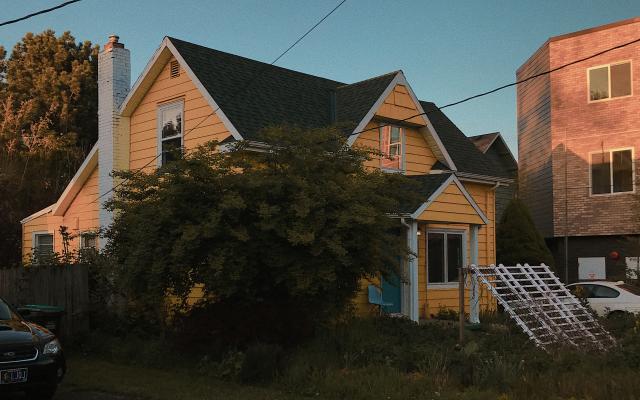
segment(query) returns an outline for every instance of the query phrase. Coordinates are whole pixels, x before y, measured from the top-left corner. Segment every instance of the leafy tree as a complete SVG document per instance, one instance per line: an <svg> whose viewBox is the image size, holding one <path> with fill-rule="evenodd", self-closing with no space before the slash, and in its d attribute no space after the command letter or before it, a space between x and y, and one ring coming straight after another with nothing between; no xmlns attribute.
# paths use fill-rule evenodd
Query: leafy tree
<svg viewBox="0 0 640 400"><path fill-rule="evenodd" d="M509 204L505 210L496 232L497 248L497 262L507 265L511 265L528 263L531 265L537 265L544 263L550 266L554 265L553 257L546 245L543 238L536 228L532 218L525 204L518 199L513 199Z"/></svg>
<svg viewBox="0 0 640 400"><path fill-rule="evenodd" d="M97 137L97 48L86 42L77 44L68 31L57 37L49 30L38 34L29 33L15 46L8 59L6 50L0 46L0 252L4 257L2 266L20 261L21 228L19 221L26 216L56 201L75 172Z"/></svg>
<svg viewBox="0 0 640 400"><path fill-rule="evenodd" d="M398 259L406 257L408 252L399 221L389 217L404 202L414 200L410 181L402 175L367 170L362 163L371 156L367 151L348 146L344 137L331 130L304 131L299 129L277 128L265 133L261 141L271 144L268 152L249 151L247 142L240 142L224 153L217 152L213 143L161 168L157 173L118 172L117 177L125 180L109 207L117 211L114 223L107 235L110 242L106 252L113 260L118 287L122 288L130 301L161 318L167 294L174 295L180 305L187 304L193 286L201 285L204 296L202 301L220 322L216 326L239 335L266 334L278 331L284 338L342 312L358 290L360 279L398 270Z"/></svg>

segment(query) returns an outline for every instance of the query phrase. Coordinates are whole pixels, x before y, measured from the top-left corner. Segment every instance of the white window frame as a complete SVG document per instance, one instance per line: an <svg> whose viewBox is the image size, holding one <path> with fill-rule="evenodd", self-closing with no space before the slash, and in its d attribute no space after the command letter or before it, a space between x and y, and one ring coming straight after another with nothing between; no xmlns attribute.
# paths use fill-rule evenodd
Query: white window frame
<svg viewBox="0 0 640 400"><path fill-rule="evenodd" d="M90 231L84 231L80 233L79 237L80 241L79 246L80 250L87 249L91 248L96 249L98 248L98 236L96 232ZM85 236L88 236L86 235L90 235L94 237L95 241L95 247L85 245Z"/></svg>
<svg viewBox="0 0 640 400"><path fill-rule="evenodd" d="M380 124L379 127L379 149L383 154L380 160L380 168L382 171L396 173L404 173L406 170L406 128L402 126L393 124ZM383 149L383 131L387 126L389 129L389 133L391 133L391 127L397 127L400 131L400 158L401 156L400 168L398 169L383 166L383 161L387 153Z"/></svg>
<svg viewBox="0 0 640 400"><path fill-rule="evenodd" d="M603 150L593 151L588 153L589 175L589 192L591 197L620 195L633 194L636 192L636 175L635 170L636 166L635 159L635 152L633 147L624 147L620 148L613 148L602 151ZM612 152L631 150L632 166L631 165L632 173L632 191L618 192L613 192L613 161ZM593 154L601 154L604 153L609 153L610 157L610 193L605 193L593 194L593 185L592 166L593 168L592 157Z"/></svg>
<svg viewBox="0 0 640 400"><path fill-rule="evenodd" d="M36 262L37 264L38 260L37 257L39 253L37 247L37 242L36 240L37 236L50 235L52 236L52 253L55 253L55 234L54 232L46 231L36 231L32 233L32 257Z"/></svg>
<svg viewBox="0 0 640 400"><path fill-rule="evenodd" d="M633 64L631 59L627 59L629 60L624 60L596 66L587 69L587 97L588 103L593 103L604 102L633 96L634 91L633 88ZM625 96L611 97L611 66L624 64L629 62L630 66L630 80L631 90L630 94ZM608 92L609 96L606 98L595 100L591 100L590 79L590 72L591 70L603 68L603 67L607 67L608 75Z"/></svg>
<svg viewBox="0 0 640 400"><path fill-rule="evenodd" d="M162 144L164 141L174 139L178 137L178 134L167 138L162 138L162 129L163 125L162 114L166 110L179 107L181 112L182 118L182 131L180 135L181 143L181 147L184 148L184 138L186 121L185 117L184 108L184 100L182 99L172 101L160 104L157 108L157 133L156 131L157 138L157 165L158 167L162 166Z"/></svg>
<svg viewBox="0 0 640 400"><path fill-rule="evenodd" d="M429 282L429 263L428 258L429 254L428 239L430 233L437 233L445 235L445 246L447 242L446 237L447 234L454 234L462 236L462 261L463 267L467 266L467 247L468 243L466 230L454 229L440 229L436 228L430 229L428 227L424 235L425 239L425 279L427 288L436 289L447 289L456 288L460 285L458 281L450 282L448 280L448 249L445 247L444 257L445 269L445 282Z"/></svg>

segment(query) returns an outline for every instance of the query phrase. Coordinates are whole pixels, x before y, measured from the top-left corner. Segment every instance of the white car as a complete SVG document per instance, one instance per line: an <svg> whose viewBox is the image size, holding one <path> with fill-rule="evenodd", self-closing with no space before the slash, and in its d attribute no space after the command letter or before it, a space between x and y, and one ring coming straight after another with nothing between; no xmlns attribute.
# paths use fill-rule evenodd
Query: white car
<svg viewBox="0 0 640 400"><path fill-rule="evenodd" d="M570 284L566 287L577 297L582 298L586 298L591 308L600 316L609 316L619 314L625 312L636 313L640 313L640 287L627 284L621 281L617 282L601 281L588 281Z"/></svg>

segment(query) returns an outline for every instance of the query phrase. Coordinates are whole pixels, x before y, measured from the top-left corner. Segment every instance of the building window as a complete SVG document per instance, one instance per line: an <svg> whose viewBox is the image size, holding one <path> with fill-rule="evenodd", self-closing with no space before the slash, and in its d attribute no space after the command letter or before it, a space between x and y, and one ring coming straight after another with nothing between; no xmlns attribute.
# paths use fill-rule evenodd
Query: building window
<svg viewBox="0 0 640 400"><path fill-rule="evenodd" d="M96 249L97 247L97 236L95 233L91 232L85 232L80 235L80 248L81 250L86 249Z"/></svg>
<svg viewBox="0 0 640 400"><path fill-rule="evenodd" d="M630 192L634 192L633 149L623 149L621 150L611 150L591 153L590 157L591 171L591 194L595 195L602 194L608 194Z"/></svg>
<svg viewBox="0 0 640 400"><path fill-rule="evenodd" d="M158 110L159 132L159 153L160 165L164 165L169 162L173 161L181 155L183 140L183 101L173 103L160 106Z"/></svg>
<svg viewBox="0 0 640 400"><path fill-rule="evenodd" d="M594 101L619 97L628 96L632 94L631 79L631 61L625 61L625 62L595 67L588 70L589 91L590 101Z"/></svg>
<svg viewBox="0 0 640 400"><path fill-rule="evenodd" d="M458 281L458 269L464 265L463 253L464 242L462 233L436 232L429 232L427 236L427 271L428 283L446 283Z"/></svg>
<svg viewBox="0 0 640 400"><path fill-rule="evenodd" d="M52 233L35 233L33 236L33 255L35 260L43 260L48 258L52 256L54 252L54 238Z"/></svg>
<svg viewBox="0 0 640 400"><path fill-rule="evenodd" d="M381 151L382 155L381 162L381 167L384 169L399 170L403 170L403 153L404 129L397 126L388 125L381 127Z"/></svg>

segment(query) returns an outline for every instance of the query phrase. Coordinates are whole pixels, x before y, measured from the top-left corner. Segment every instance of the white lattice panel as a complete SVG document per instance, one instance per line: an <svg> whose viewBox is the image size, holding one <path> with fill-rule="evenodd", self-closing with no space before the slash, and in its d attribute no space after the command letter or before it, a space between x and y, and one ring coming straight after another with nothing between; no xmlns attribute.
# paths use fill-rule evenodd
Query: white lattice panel
<svg viewBox="0 0 640 400"><path fill-rule="evenodd" d="M551 345L569 345L584 349L596 349L605 351L615 344L615 340L599 323L589 310L575 297L569 292L547 265L533 266L525 265L507 266L501 265L479 266L473 265L469 268L481 284L487 287L509 315L538 346L545 348Z"/></svg>

